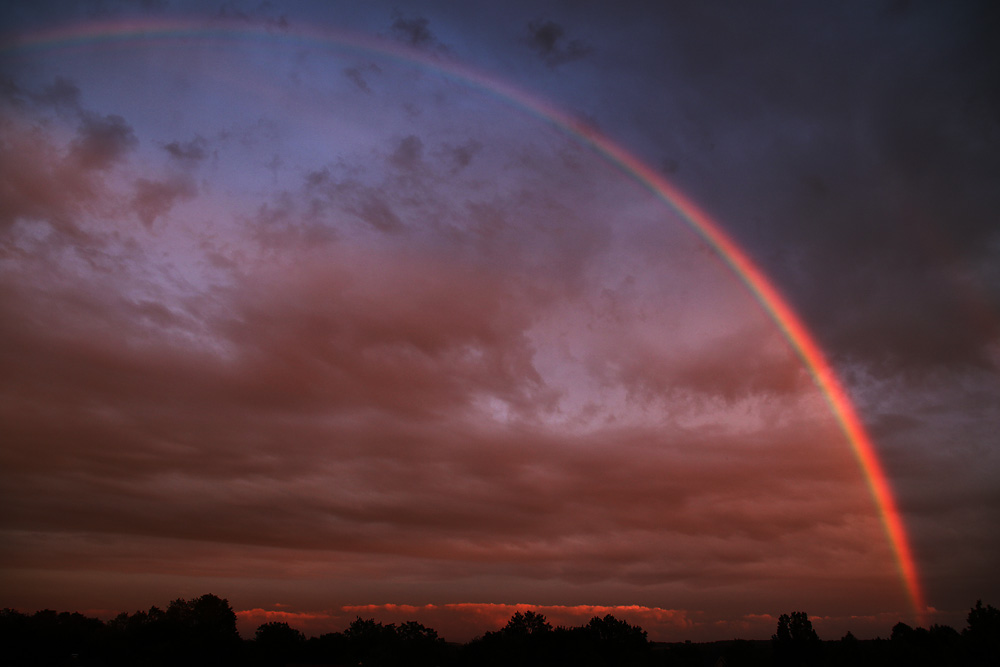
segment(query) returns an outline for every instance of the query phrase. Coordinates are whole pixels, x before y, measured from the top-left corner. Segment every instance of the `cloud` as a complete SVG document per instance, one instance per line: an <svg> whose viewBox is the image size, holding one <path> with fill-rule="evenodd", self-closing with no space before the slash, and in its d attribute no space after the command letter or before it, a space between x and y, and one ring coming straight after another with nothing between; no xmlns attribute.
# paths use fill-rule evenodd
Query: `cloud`
<svg viewBox="0 0 1000 667"><path fill-rule="evenodd" d="M187 142L174 141L163 145L164 150L173 158L181 162L187 164L198 163L208 158L208 142L204 137L196 136L191 140Z"/></svg>
<svg viewBox="0 0 1000 667"><path fill-rule="evenodd" d="M444 144L440 150L440 155L452 165L450 172L454 174L469 166L476 155L480 153L483 149L483 145L479 140L471 139L459 145Z"/></svg>
<svg viewBox="0 0 1000 667"><path fill-rule="evenodd" d="M287 243L289 238L285 232L292 228L304 237L318 241L336 238L336 228L344 224L342 212L363 223L371 229L383 234L400 234L407 229L387 188L371 186L350 178L339 180L326 168L306 174L304 189L309 198L309 208L302 211L300 197L288 192L280 195L277 206L262 205L255 222L266 237L273 231ZM389 157L389 162L406 171L415 168L419 163L422 146L417 138L415 143L409 146L404 142L398 150Z"/></svg>
<svg viewBox="0 0 1000 667"><path fill-rule="evenodd" d="M84 169L106 170L121 159L130 150L137 146L138 142L133 130L122 117L115 114L104 116L86 112L82 117L78 132L78 136L70 145L70 157Z"/></svg>
<svg viewBox="0 0 1000 667"><path fill-rule="evenodd" d="M234 363L235 375L205 358L163 349L156 360L114 353L115 340L104 346L78 336L78 343L41 340L37 354L10 334L5 337L29 364L40 354L60 362L22 390L27 406L44 392L63 418L46 426L46 413L15 418L25 407L14 403L5 418L20 445L7 453L9 515L16 526L127 535L157 535L189 540L346 553L394 553L378 567L388 576L413 569L423 559L445 558L426 573L501 571L571 581L706 581L737 580L770 552L765 544L781 534L808 544L816 516L837 517L842 495L822 490L836 459L795 457L796 447L735 455L736 449L715 440L719 454L733 457L730 465L704 464L682 454L686 451L705 453L706 443L663 438L650 444L653 433L598 432L586 442L572 442L546 432L482 433L474 413L463 419L466 389L450 397L425 385L411 367L393 362L397 377L407 378L398 388L331 361L325 346L311 350L309 340L294 336L256 362L253 355ZM348 391L327 394L306 414L304 398L318 389L308 370L320 365L327 376L354 375ZM269 309L275 320L245 322L256 339L275 339L273 328L290 314ZM762 468L812 486L810 497L795 493L793 484L758 484ZM33 478L28 449L48 442L44 477ZM363 363L382 347L377 327L364 333L374 343L350 350ZM852 569L878 527L875 520L859 533ZM85 386L95 411L70 399ZM848 534L860 530L857 516L843 517ZM420 341L397 323L392 335ZM284 371L288 356L301 355L302 364ZM149 415L141 428L128 417L142 411ZM102 367L103 378L87 377L86 367ZM705 533L722 541L704 552ZM816 539L817 549L829 549L830 539ZM317 333L332 329L313 320ZM162 326L163 310L157 310L156 329ZM433 336L421 344L434 350ZM344 310L338 319L355 320ZM842 550L850 541L835 540Z"/></svg>
<svg viewBox="0 0 1000 667"><path fill-rule="evenodd" d="M57 291L40 286L5 304L5 320L6 378L20 378L20 400L4 418L19 445L8 450L11 494L36 501L10 504L10 514L27 525L122 534L154 534L217 542L379 552L387 549L416 559L441 554L474 568L506 564L514 570L573 580L668 578L665 573L634 568L673 541L676 556L697 544L685 537L710 532L725 540L759 532L759 539L810 530L810 517L843 513L842 499L826 510L803 498L800 509L784 508L785 486L771 482L763 494L756 470L778 471L813 487L840 465L819 456L795 458L798 437L790 433L787 448L740 451L721 433L706 441L662 428L597 432L582 440L530 424L553 406L524 333L542 306L508 276L457 266L439 257L371 254L329 249L309 260L278 266L227 292L223 307L198 325L193 304L126 300L96 284ZM226 355L217 358L211 344L193 348L179 333L206 328ZM40 445L47 449L44 477L24 474L38 465L28 454ZM683 452L714 449L731 460L700 463ZM516 427L492 421L493 406L503 403ZM737 560L756 557L752 536ZM620 542L601 544L608 530L620 535ZM680 568L674 577L694 577L696 571ZM732 504L745 496L759 499L741 506Z"/></svg>
<svg viewBox="0 0 1000 667"><path fill-rule="evenodd" d="M239 21L249 23L259 23L268 27L285 30L290 26L287 17L284 13L277 16L265 16L264 13L273 13L275 6L269 2L259 3L255 8L253 14L249 14L241 9L239 3L230 0L226 0L220 7L214 18L226 21Z"/></svg>
<svg viewBox="0 0 1000 667"><path fill-rule="evenodd" d="M377 74L381 72L381 68L372 62L362 67L358 66L345 68L343 71L344 75L362 91L371 95L372 91L365 76L366 72Z"/></svg>
<svg viewBox="0 0 1000 667"><path fill-rule="evenodd" d="M259 626L266 623L283 622L301 631L308 637L314 637L331 632L341 632L348 626L350 621L344 623L345 615L326 612L311 613L307 612L291 612L279 610L267 610L260 608L236 610L237 627L241 635L247 638L252 637Z"/></svg>
<svg viewBox="0 0 1000 667"><path fill-rule="evenodd" d="M600 373L621 383L638 398L647 398L690 394L733 401L760 395L793 395L812 385L812 381L786 341L761 330L750 329L723 334L714 340L707 337L699 342L695 349L664 349L642 340L610 350L602 350L602 356L594 360L594 364L603 369Z"/></svg>
<svg viewBox="0 0 1000 667"><path fill-rule="evenodd" d="M368 223L375 229L384 233L397 233L403 230L405 226L399 217L386 202L375 193L371 193L358 207L354 209L361 219Z"/></svg>
<svg viewBox="0 0 1000 667"><path fill-rule="evenodd" d="M575 39L567 41L564 36L565 31L561 25L549 20L543 21L542 20L530 22L527 27L527 35L525 42L533 51L549 65L554 67L584 58L592 52L593 48L581 40Z"/></svg>
<svg viewBox="0 0 1000 667"><path fill-rule="evenodd" d="M998 339L996 313L983 317L998 299L997 279L988 267L997 265L997 233L989 214L1000 202L991 184L998 174L996 121L985 120L996 91L981 63L995 60L995 46L983 31L983 6L965 13L946 6L914 5L905 13L888 17L880 6L867 8L863 22L855 12L811 8L768 19L766 13L736 9L719 14L705 7L658 23L672 35L641 57L672 63L657 74L670 88L697 91L673 121L672 127L691 125L674 136L709 136L713 154L688 139L664 138L681 149L668 152L684 169L680 185L714 209L721 221L777 281L838 363L866 365L887 377L899 372L918 376L951 367L991 368L990 351ZM707 186L698 164L714 173L717 184L741 183L739 195L725 186ZM853 46L846 54L843 41L827 37L850 34ZM664 121L650 117L640 123L652 129ZM882 26L873 32L857 29L861 24ZM899 48L885 51L887 34ZM787 58L787 53L811 53L809 58ZM631 108L651 106L637 96ZM657 108L676 108L665 99ZM864 68L866 77L852 75Z"/></svg>
<svg viewBox="0 0 1000 667"><path fill-rule="evenodd" d="M430 23L428 19L424 17L407 18L397 13L390 28L393 35L398 39L408 44L412 47L430 49L430 48L441 49L445 48L431 31L429 27Z"/></svg>
<svg viewBox="0 0 1000 667"><path fill-rule="evenodd" d="M42 128L13 115L0 122L0 143L7 155L17 155L19 159L0 161L0 228L10 229L19 221L32 223L43 222L61 233L77 236L82 234L78 219L83 212L107 203L103 198L107 191L92 169L86 168L87 159L77 159L80 155L65 156L63 146Z"/></svg>
<svg viewBox="0 0 1000 667"><path fill-rule="evenodd" d="M396 148L390 156L389 160L392 165L403 170L412 170L417 168L422 164L423 148L423 143L416 135L409 135L401 140L398 144Z"/></svg>
<svg viewBox="0 0 1000 667"><path fill-rule="evenodd" d="M132 201L132 206L140 220L147 226L151 225L157 218L164 215L179 201L193 198L197 192L194 182L188 178L177 177L166 181L156 181L143 178L137 179L134 184L135 192Z"/></svg>
<svg viewBox="0 0 1000 667"><path fill-rule="evenodd" d="M0 122L1 140L5 154L24 156L18 165L12 160L0 160L0 183L4 183L0 195L0 222L3 228L10 228L17 220L30 218L54 221L60 228L73 229L72 220L81 199L90 199L91 191L88 181L82 173L59 160L56 147L47 141L43 134L24 124L9 119Z"/></svg>
<svg viewBox="0 0 1000 667"><path fill-rule="evenodd" d="M32 99L41 105L78 112L81 108L80 97L80 89L74 81L68 78L59 76L54 79L53 83L43 88L41 92L32 95Z"/></svg>
<svg viewBox="0 0 1000 667"><path fill-rule="evenodd" d="M528 305L501 276L472 271L431 257L419 259L393 253L386 256L342 255L338 264L304 262L265 287L241 295L241 320L227 334L254 346L247 349L246 368L252 375L267 376L293 393L277 393L285 401L297 394L302 400L315 391L325 400L389 402L402 410L407 404L432 406L437 399L466 402L470 389L493 387L509 400L524 401L531 395L530 347L523 335ZM293 340L296 351L287 350L273 355ZM516 398L522 390L530 392L524 399ZM268 365L251 371L258 363Z"/></svg>
<svg viewBox="0 0 1000 667"><path fill-rule="evenodd" d="M135 149L139 142L132 128L121 116L97 114L79 107L80 91L72 80L60 77L36 94L13 83L4 93L3 104L8 112L0 124L0 141L9 155L18 155L18 161L0 161L0 182L4 183L0 227L10 228L19 221L25 224L47 223L53 230L82 239L84 235L82 222L85 215L99 211L107 213L114 207L114 199L108 178L127 153Z"/></svg>

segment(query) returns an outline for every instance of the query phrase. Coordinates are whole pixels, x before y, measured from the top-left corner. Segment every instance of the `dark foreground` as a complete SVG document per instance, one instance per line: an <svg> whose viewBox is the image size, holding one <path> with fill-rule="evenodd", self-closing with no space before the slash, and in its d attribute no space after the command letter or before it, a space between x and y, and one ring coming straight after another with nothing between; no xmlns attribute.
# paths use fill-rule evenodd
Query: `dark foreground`
<svg viewBox="0 0 1000 667"><path fill-rule="evenodd" d="M148 612L123 613L107 623L78 613L43 611L28 615L7 608L0 612L0 667L52 666L129 667L220 666L384 666L441 667L520 665L703 667L775 666L786 667L841 665L874 666L1000 666L1000 610L978 602L969 612L967 626L960 632L950 627L913 628L901 622L893 626L888 639L856 640L850 633L838 640L820 640L803 611L781 616L772 640L737 640L695 644L648 642L645 630L609 615L574 628L552 627L541 614L516 612L504 627L464 644L444 643L434 630L413 621L396 626L359 618L343 631L307 638L283 622L261 624L253 639L243 640L236 631L236 617L227 600L210 594L191 600L174 600L165 611L153 606Z"/></svg>

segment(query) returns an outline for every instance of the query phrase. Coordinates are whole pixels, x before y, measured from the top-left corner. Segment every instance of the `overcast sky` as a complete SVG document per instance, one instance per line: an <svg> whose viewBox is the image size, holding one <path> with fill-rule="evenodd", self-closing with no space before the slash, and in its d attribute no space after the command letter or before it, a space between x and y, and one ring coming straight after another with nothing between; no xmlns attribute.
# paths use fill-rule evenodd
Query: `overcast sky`
<svg viewBox="0 0 1000 667"><path fill-rule="evenodd" d="M0 606L111 615L211 592L231 600L245 635L266 620L285 620L310 634L343 629L357 614L388 622L417 620L460 642L496 627L529 604L566 626L612 612L665 641L770 637L779 614L807 610L822 638L886 636L897 621L963 627L970 606L1000 601L1000 116L1000 13L992 2L262 2L94 1L10 3L0 17ZM728 264L664 198L561 123L567 117L589 124L604 142L654 171L705 211L765 273L805 323L838 374L873 441L901 512L928 610L917 617L861 466L822 392L780 329Z"/></svg>

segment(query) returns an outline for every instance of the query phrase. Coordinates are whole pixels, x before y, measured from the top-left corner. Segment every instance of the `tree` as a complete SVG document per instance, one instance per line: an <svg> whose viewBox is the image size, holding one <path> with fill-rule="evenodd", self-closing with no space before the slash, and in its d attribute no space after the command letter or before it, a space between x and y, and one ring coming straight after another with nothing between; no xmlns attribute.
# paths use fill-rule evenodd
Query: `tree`
<svg viewBox="0 0 1000 667"><path fill-rule="evenodd" d="M254 643L257 655L267 664L274 665L280 665L299 658L305 643L305 638L303 633L284 622L268 622L259 626L255 632Z"/></svg>
<svg viewBox="0 0 1000 667"><path fill-rule="evenodd" d="M1000 611L990 605L983 606L981 600L977 600L976 605L970 610L967 620L968 626L963 630L962 635L966 640L973 658L977 664L1000 664Z"/></svg>
<svg viewBox="0 0 1000 667"><path fill-rule="evenodd" d="M504 627L498 631L488 632L465 647L465 660L468 664L485 665L547 665L557 663L553 654L555 635L544 615L530 611L524 612L515 612Z"/></svg>
<svg viewBox="0 0 1000 667"><path fill-rule="evenodd" d="M639 664L648 653L649 647L646 631L608 614L604 618L593 617L588 624L578 629L585 639L585 647L601 665L630 665Z"/></svg>
<svg viewBox="0 0 1000 667"><path fill-rule="evenodd" d="M819 641L819 637L813 628L810 620L805 612L793 612L790 616L786 614L782 614L779 618L776 634L772 636L772 641L803 643Z"/></svg>
<svg viewBox="0 0 1000 667"><path fill-rule="evenodd" d="M645 644L647 633L638 626L633 626L625 621L617 619L614 615L608 614L603 618L593 617L585 627L588 633L598 641L616 644Z"/></svg>
<svg viewBox="0 0 1000 667"><path fill-rule="evenodd" d="M311 637L307 640L305 650L305 661L310 663L329 664L341 664L348 651L347 640L342 632L329 632L316 637Z"/></svg>
<svg viewBox="0 0 1000 667"><path fill-rule="evenodd" d="M779 618L776 632L772 637L772 644L776 665L812 665L818 660L821 648L821 644L818 636L805 612L794 612L790 615L782 614Z"/></svg>
<svg viewBox="0 0 1000 667"><path fill-rule="evenodd" d="M391 643L396 637L396 630L394 624L385 625L372 619L362 619L359 615L344 632L344 636L352 643L362 646L370 646Z"/></svg>
<svg viewBox="0 0 1000 667"><path fill-rule="evenodd" d="M364 619L357 617L344 632L347 655L354 664L361 662L365 664L388 664L396 649L397 636L394 624L385 625L372 619Z"/></svg>
<svg viewBox="0 0 1000 667"><path fill-rule="evenodd" d="M0 664L39 664L63 664L73 660L72 655L89 661L98 650L106 628L100 620L88 617L76 612L59 612L47 609L38 611L29 616L12 609L4 609L0 614Z"/></svg>
<svg viewBox="0 0 1000 667"><path fill-rule="evenodd" d="M413 621L409 621L402 624L396 628L396 634L399 641L409 644L414 644L435 643L439 641L438 633L433 629L428 628L417 622Z"/></svg>
<svg viewBox="0 0 1000 667"><path fill-rule="evenodd" d="M848 631L833 648L834 664L853 665L859 665L862 661L862 649L859 640L854 636L852 632Z"/></svg>
<svg viewBox="0 0 1000 667"><path fill-rule="evenodd" d="M446 645L434 629L428 628L415 621L409 621L397 626L396 631L398 652L400 656L399 664L405 664L415 667L426 665L439 665L443 662Z"/></svg>
<svg viewBox="0 0 1000 667"><path fill-rule="evenodd" d="M166 627L170 658L176 661L182 660L190 664L204 664L221 665L237 663L242 644L236 625L236 616L227 600L211 594L206 594L191 600L178 599L171 602L163 616L163 622Z"/></svg>
<svg viewBox="0 0 1000 667"><path fill-rule="evenodd" d="M542 633L550 632L552 627L543 614L534 613L536 612L529 610L523 614L518 611L511 618L501 632L508 637L523 637L535 635Z"/></svg>
<svg viewBox="0 0 1000 667"><path fill-rule="evenodd" d="M906 642L911 640L915 633L914 629L906 623L899 622L891 629L890 640L896 642Z"/></svg>

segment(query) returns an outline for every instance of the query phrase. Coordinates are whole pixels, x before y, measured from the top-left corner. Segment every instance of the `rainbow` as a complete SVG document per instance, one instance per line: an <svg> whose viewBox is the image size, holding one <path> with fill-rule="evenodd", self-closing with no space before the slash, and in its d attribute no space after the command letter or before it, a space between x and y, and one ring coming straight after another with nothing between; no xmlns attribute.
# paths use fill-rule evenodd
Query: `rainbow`
<svg viewBox="0 0 1000 667"><path fill-rule="evenodd" d="M709 215L648 165L593 127L565 113L537 97L496 78L446 58L381 38L331 29L299 27L295 29L223 20L198 21L190 19L144 18L140 19L90 22L0 38L0 54L16 57L46 50L168 40L172 42L185 39L255 40L342 49L408 63L415 63L490 93L552 124L575 139L588 146L678 212L693 231L710 244L771 317L812 376L848 440L875 503L897 563L899 574L918 621L922 621L927 610L915 561L889 479L879 459L875 447L847 393L816 340L782 294L753 260Z"/></svg>

